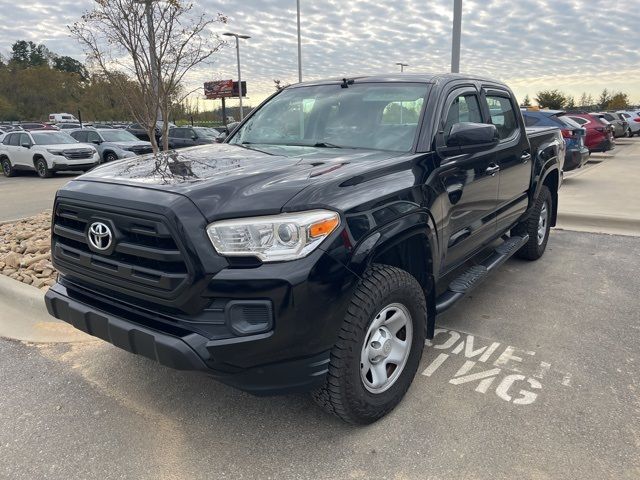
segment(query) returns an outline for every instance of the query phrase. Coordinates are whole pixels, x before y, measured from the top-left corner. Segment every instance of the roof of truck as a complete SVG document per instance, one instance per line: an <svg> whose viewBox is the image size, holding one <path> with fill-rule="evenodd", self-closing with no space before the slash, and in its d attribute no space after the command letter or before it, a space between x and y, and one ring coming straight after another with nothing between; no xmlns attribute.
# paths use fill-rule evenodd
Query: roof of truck
<svg viewBox="0 0 640 480"><path fill-rule="evenodd" d="M474 75L446 73L389 73L370 75L336 77L309 81L291 85L291 87L339 83L345 79L349 80L369 82L411 82L432 83L445 82L458 79L473 80L489 82L504 85L501 81L487 77L483 77Z"/></svg>

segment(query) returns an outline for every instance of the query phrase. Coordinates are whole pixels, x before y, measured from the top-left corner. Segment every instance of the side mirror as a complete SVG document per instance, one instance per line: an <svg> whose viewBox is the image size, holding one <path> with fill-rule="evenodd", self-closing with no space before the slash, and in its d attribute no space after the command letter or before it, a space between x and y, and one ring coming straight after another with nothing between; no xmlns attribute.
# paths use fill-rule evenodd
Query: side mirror
<svg viewBox="0 0 640 480"><path fill-rule="evenodd" d="M453 125L448 135L446 142L446 146L440 152L446 156L468 153L474 153L493 148L499 143L499 136L495 125L469 122L462 122Z"/></svg>
<svg viewBox="0 0 640 480"><path fill-rule="evenodd" d="M31 147L31 143L29 142L22 142L21 145L24 148L30 149Z"/></svg>
<svg viewBox="0 0 640 480"><path fill-rule="evenodd" d="M103 142L100 140L95 140L90 143L92 143L96 145L99 145Z"/></svg>
<svg viewBox="0 0 640 480"><path fill-rule="evenodd" d="M193 134L192 136L191 134L191 139L194 140L195 140L199 137L197 135Z"/></svg>

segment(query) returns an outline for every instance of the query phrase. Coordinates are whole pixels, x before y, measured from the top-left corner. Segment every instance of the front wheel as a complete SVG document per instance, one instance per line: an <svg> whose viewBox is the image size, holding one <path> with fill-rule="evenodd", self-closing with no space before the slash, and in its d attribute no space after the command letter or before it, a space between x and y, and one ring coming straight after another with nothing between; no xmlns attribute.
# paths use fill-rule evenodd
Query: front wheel
<svg viewBox="0 0 640 480"><path fill-rule="evenodd" d="M519 235L529 234L529 241L515 254L520 258L528 260L536 260L544 254L549 237L551 216L552 216L553 198L549 190L546 186L542 186L533 208L528 218L520 223L513 229L512 234Z"/></svg>
<svg viewBox="0 0 640 480"><path fill-rule="evenodd" d="M116 153L109 152L105 155L104 162L107 163L112 162L118 159L118 157L114 154Z"/></svg>
<svg viewBox="0 0 640 480"><path fill-rule="evenodd" d="M634 136L634 132L632 131L630 127L626 129L628 130L627 131L626 134L627 138L632 138Z"/></svg>
<svg viewBox="0 0 640 480"><path fill-rule="evenodd" d="M51 177L53 173L51 171L48 167L46 160L43 158L38 158L35 163L36 170L38 175L42 178L49 178Z"/></svg>
<svg viewBox="0 0 640 480"><path fill-rule="evenodd" d="M402 399L413 380L421 358L425 340L427 319L425 297L422 288L416 279L405 271L391 266L374 264L364 275L353 296L336 343L331 351L329 369L324 385L313 393L314 400L324 409L349 423L360 424L369 424L381 418L393 409Z"/></svg>

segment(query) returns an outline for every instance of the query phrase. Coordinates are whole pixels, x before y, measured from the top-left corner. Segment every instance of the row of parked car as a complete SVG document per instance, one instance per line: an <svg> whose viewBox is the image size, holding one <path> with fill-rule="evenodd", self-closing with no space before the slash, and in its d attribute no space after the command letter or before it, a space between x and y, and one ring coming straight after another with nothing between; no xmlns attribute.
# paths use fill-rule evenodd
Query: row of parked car
<svg viewBox="0 0 640 480"><path fill-rule="evenodd" d="M590 113L582 112L568 112L561 110L551 110L531 108L521 110L527 126L547 126L559 128L565 141L566 147L564 171L568 171L579 168L587 162L591 152L605 152L615 147L615 137L632 137L640 134L640 110L627 111Z"/></svg>
<svg viewBox="0 0 640 480"><path fill-rule="evenodd" d="M122 128L101 125L68 127L71 123L63 123L64 128L58 129L46 124L28 124L0 126L0 163L5 176L10 177L22 170L36 171L39 176L45 178L52 176L57 171L86 171L101 163L153 152L146 130L136 123ZM228 133L228 129L216 129L205 127L180 127L172 125L169 130L169 149L175 149L220 142Z"/></svg>

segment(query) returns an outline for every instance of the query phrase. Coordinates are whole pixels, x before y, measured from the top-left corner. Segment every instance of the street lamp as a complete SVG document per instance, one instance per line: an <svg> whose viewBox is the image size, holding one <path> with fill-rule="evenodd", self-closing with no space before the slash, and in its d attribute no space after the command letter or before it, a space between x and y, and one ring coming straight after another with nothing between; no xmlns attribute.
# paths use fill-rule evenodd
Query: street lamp
<svg viewBox="0 0 640 480"><path fill-rule="evenodd" d="M451 69L451 73L459 73L460 69L460 56L461 34L462 5L462 0L454 0L453 22L452 39L452 46Z"/></svg>
<svg viewBox="0 0 640 480"><path fill-rule="evenodd" d="M301 40L301 32L300 15L301 17L300 8L300 0L297 0L297 31L298 53L298 70L299 82L302 82L302 61Z"/></svg>
<svg viewBox="0 0 640 480"><path fill-rule="evenodd" d="M239 96L239 100L240 120L243 121L243 105L242 100L243 94L241 74L240 59L240 46L239 39L247 39L252 38L247 35L243 35L231 32L226 32L222 35L235 37L236 43L237 60L238 80Z"/></svg>
<svg viewBox="0 0 640 480"><path fill-rule="evenodd" d="M400 62L396 62L396 65L400 66L400 68L401 74L404 70L404 67L408 67L410 65L405 63Z"/></svg>

